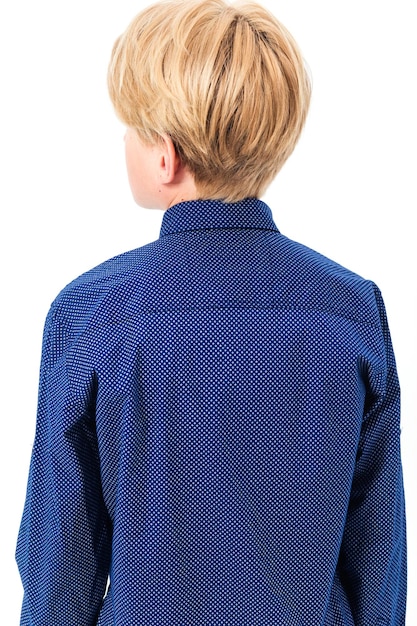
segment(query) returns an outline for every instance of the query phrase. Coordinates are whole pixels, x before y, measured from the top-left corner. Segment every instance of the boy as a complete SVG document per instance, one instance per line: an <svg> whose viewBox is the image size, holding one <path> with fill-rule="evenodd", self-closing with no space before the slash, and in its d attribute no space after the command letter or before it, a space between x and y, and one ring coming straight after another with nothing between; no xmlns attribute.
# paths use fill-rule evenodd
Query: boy
<svg viewBox="0 0 417 626"><path fill-rule="evenodd" d="M115 45L109 69L109 91L117 113L126 125L126 162L132 194L139 205L165 210L158 241L105 262L68 285L53 303L45 325L37 427L26 502L18 541L17 558L25 591L21 625L182 626L398 626L405 623L405 522L399 442L399 388L383 303L376 286L280 234L260 196L291 153L299 137L308 110L310 87L300 52L288 31L257 4L228 5L222 0L173 0L152 6L137 16Z"/></svg>

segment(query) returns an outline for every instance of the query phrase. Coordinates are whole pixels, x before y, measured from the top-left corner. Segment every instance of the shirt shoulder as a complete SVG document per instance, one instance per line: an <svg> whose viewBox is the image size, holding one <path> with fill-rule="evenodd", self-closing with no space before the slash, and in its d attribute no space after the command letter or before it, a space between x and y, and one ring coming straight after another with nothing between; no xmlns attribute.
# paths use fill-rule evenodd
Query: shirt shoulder
<svg viewBox="0 0 417 626"><path fill-rule="evenodd" d="M282 274L287 285L287 304L294 307L320 310L356 321L371 324L379 324L378 302L379 290L373 281L366 278L311 248L284 236L280 234L280 257L283 265Z"/></svg>
<svg viewBox="0 0 417 626"><path fill-rule="evenodd" d="M152 272L152 267L157 261L160 242L157 240L139 248L122 253L103 262L83 273L64 287L59 293L52 303L48 315L49 324L65 327L66 333L74 338L82 333L92 322L100 311L101 325L111 321L114 311L110 308L106 308L105 303L116 294L129 288L129 284L133 281L137 284L145 283Z"/></svg>

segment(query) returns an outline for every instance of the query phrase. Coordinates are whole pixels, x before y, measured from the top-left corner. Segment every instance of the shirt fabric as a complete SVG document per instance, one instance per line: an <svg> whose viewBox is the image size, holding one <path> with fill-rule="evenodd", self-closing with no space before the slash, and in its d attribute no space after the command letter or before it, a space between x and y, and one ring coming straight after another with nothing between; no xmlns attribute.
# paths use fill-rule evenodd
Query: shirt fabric
<svg viewBox="0 0 417 626"><path fill-rule="evenodd" d="M281 235L267 206L257 198L239 202L197 201L180 203L165 212L158 241L113 258L76 279L60 293L49 311L44 332L37 425L25 504L16 554L24 589L21 626L399 626L405 623L405 521L400 452L399 387L383 302L376 286L319 254Z"/></svg>

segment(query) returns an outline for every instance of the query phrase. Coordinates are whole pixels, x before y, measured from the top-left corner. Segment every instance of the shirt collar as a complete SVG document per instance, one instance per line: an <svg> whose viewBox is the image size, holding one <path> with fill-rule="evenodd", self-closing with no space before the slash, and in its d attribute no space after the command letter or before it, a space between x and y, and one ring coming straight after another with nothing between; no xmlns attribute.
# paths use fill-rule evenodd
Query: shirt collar
<svg viewBox="0 0 417 626"><path fill-rule="evenodd" d="M258 229L278 231L272 217L271 211L265 203L256 198L248 198L235 203L228 203L218 200L198 200L179 203L168 209L164 214L161 227L160 236L186 231L222 228Z"/></svg>

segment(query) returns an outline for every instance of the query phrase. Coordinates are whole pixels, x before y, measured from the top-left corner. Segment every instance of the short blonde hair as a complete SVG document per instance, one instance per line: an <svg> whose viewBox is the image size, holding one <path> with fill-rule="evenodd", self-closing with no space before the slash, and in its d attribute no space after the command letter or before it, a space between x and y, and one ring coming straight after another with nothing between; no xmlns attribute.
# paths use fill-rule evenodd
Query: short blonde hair
<svg viewBox="0 0 417 626"><path fill-rule="evenodd" d="M117 114L124 124L137 130L140 138L147 143L155 143L164 135L170 136L182 161L193 174L199 196L233 202L248 197L259 197L273 179L295 147L305 121L310 99L310 82L299 48L290 33L266 9L255 3L247 2L231 5L223 0L166 0L149 7L137 15L114 45L108 75L109 92Z"/></svg>

